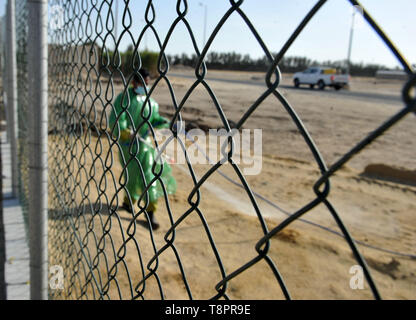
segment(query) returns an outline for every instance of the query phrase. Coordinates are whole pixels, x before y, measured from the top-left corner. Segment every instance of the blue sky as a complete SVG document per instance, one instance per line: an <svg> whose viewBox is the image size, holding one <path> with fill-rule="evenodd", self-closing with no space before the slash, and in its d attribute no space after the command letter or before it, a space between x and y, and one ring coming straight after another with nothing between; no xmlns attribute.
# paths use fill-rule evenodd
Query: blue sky
<svg viewBox="0 0 416 320"><path fill-rule="evenodd" d="M347 55L349 36L352 18L352 7L347 0L329 0L302 33L287 54L305 56L319 60L332 60L345 59ZM305 15L316 2L316 0L246 0L242 7L271 51L278 51ZM414 22L414 15L416 11L416 0L363 0L362 4L379 23L409 60L412 63L416 63L416 26ZM397 65L396 60L374 32L363 20L360 15L356 15L356 26L352 51L352 60L356 62L360 61L384 64L391 66ZM211 48L214 51L235 51L255 57L263 56L263 52L238 14L233 14L218 35ZM198 3L207 4L207 34L209 35L229 7L229 1L220 0L189 1L188 20L194 30L199 45L203 44L204 14L204 7ZM163 39L170 24L176 18L174 1L163 0L155 2L156 10L161 9L160 17L156 16L156 25ZM183 41L184 27L179 25L176 33L168 47L169 51L176 53L184 52L193 52L192 47ZM147 38L148 47L156 48L150 33Z"/></svg>
<svg viewBox="0 0 416 320"><path fill-rule="evenodd" d="M347 55L348 43L352 17L352 5L346 0L328 0L291 48L286 55L306 56L320 61L345 59ZM317 0L245 0L241 7L250 19L270 50L274 52L278 51L311 7L315 4ZM362 0L361 3L382 27L410 63L416 63L416 26L414 19L416 0ZM398 65L397 61L369 26L362 19L360 15L356 15L356 19L351 61L384 64L391 67ZM255 58L264 55L262 50L239 15L235 12L225 24L209 50L221 52L232 51L250 55ZM188 13L186 17L192 28L199 48L203 43L205 5L207 9L207 38L230 6L229 0L188 0ZM155 27L163 42L171 24L177 16L176 9L176 0L153 0L156 11ZM179 23L167 47L167 53L178 54L185 52L189 54L194 52L191 42L183 23ZM144 12L147 1L131 0L129 5L133 20L131 29L136 41L144 22ZM142 44L153 50L158 49L154 36L149 31ZM119 0L119 34L122 29L121 25L124 6L124 0ZM123 37L122 48L126 48L130 41L129 37ZM5 0L0 0L0 14L4 14Z"/></svg>

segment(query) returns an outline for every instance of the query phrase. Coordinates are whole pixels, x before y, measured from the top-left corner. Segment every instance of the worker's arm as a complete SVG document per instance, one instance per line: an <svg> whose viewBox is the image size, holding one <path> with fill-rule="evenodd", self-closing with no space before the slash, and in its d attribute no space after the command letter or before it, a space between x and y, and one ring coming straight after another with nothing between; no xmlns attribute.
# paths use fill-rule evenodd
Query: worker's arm
<svg viewBox="0 0 416 320"><path fill-rule="evenodd" d="M123 142L130 139L130 128L128 128L127 111L123 110L121 105L121 101L123 97L123 93L119 94L114 102L114 106L111 112L109 121L110 127L110 132L114 126L113 137L118 137L119 127L120 129L120 138ZM126 94L124 99L126 102L128 98ZM127 104L125 101L124 105L126 106ZM120 115L118 119L117 118L118 115ZM117 125L118 122L118 127Z"/></svg>
<svg viewBox="0 0 416 320"><path fill-rule="evenodd" d="M166 118L160 115L159 112L159 106L156 101L152 100L151 107L152 105L152 116L151 121L152 127L156 129L169 128L170 124L170 121Z"/></svg>

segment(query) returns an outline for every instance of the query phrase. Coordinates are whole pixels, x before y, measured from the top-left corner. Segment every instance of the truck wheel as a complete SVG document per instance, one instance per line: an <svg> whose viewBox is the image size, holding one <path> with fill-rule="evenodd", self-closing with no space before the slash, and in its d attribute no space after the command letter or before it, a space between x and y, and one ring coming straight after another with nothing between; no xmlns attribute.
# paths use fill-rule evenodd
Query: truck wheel
<svg viewBox="0 0 416 320"><path fill-rule="evenodd" d="M335 84L334 89L338 91L339 90L343 87L340 85L336 85Z"/></svg>
<svg viewBox="0 0 416 320"><path fill-rule="evenodd" d="M294 79L294 86L297 88L299 88L300 84L299 79L295 78L297 79Z"/></svg>
<svg viewBox="0 0 416 320"><path fill-rule="evenodd" d="M325 84L323 80L319 80L318 82L318 86L320 90L324 90L325 88Z"/></svg>
<svg viewBox="0 0 416 320"><path fill-rule="evenodd" d="M315 85L314 84L310 84L310 89L314 89Z"/></svg>

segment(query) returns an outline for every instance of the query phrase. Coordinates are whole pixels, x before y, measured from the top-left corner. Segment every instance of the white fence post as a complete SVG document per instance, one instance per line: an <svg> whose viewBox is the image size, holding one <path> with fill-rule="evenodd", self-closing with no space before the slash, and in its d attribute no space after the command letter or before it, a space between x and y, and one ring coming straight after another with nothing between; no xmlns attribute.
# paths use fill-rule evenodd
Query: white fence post
<svg viewBox="0 0 416 320"><path fill-rule="evenodd" d="M28 117L29 126L28 143L30 157L29 170L30 189L29 194L29 228L30 252L31 299L39 300L48 299L48 227L48 204L47 171L48 165L47 161L48 127L48 52L47 31L48 15L47 0L28 0L28 65L29 93L30 99Z"/></svg>
<svg viewBox="0 0 416 320"><path fill-rule="evenodd" d="M8 0L7 7L7 30L6 35L7 43L6 41L7 67L7 112L8 138L11 148L11 163L12 197L18 197L18 177L17 144L16 136L17 132L17 76L16 45L15 10L15 0Z"/></svg>

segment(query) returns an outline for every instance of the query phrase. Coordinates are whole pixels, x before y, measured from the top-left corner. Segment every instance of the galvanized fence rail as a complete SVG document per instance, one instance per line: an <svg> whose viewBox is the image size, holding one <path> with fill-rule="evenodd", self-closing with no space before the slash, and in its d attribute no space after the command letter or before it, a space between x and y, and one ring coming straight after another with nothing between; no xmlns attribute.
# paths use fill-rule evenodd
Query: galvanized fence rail
<svg viewBox="0 0 416 320"><path fill-rule="evenodd" d="M54 0L49 2L49 9L55 13L52 29L50 20L47 44L48 56L48 119L49 123L48 150L49 265L60 265L64 271L65 284L63 290L49 290L50 298L65 299L134 299L157 298L174 297L159 276L164 267L165 256L172 255L180 278L177 285L191 299L195 297L186 267L187 262L198 257L184 257L180 252L177 231L189 216L198 217L200 231L205 235L213 262L210 270L219 274L219 280L206 289L213 289L212 299L230 299L229 284L255 265L264 262L274 276L284 298L291 299L290 292L276 262L269 255L272 238L319 205L324 205L332 216L358 264L362 267L367 282L376 300L381 297L369 268L356 243L329 198L331 177L355 156L399 121L415 111L416 100L412 92L416 83L416 76L410 65L364 8L364 18L394 54L409 77L403 89L403 107L336 161L329 168L295 109L279 90L281 78L279 63L298 36L325 4L325 0L317 1L276 55L272 54L250 20L250 14L242 9L243 0L229 2L229 7L206 40L204 47L199 47L187 17L190 1L177 0L176 17L165 37L161 38L155 25L158 15L152 0L147 1L145 12L134 12L134 20L139 13L146 23L142 30L133 30L132 23L131 0L121 1L122 21L117 25L115 14L116 1L76 0L72 1ZM256 256L233 270L227 270L222 261L226 252L220 252L209 223L200 205L205 193L201 189L213 173L220 171L225 161L218 161L198 177L184 147L187 174L192 184L187 200L187 209L179 214L172 211L168 185L163 175L167 163L152 167L149 180L139 151L149 143L142 135L143 128L149 128L149 136L156 140L152 111L146 113L146 108L159 84L164 83L170 95L174 114L169 120L169 129L173 137L181 146L185 145L179 134L182 128L176 124L188 99L197 86L205 88L224 128L231 133L231 127L220 101L206 79L207 68L204 61L216 37L231 16L240 16L260 46L268 60L269 69L264 76L266 89L238 120L235 126L239 130L267 98L274 97L276 105L283 107L301 134L321 173L313 188L316 197L270 230L258 204L259 197L249 185L239 165L233 160L232 139L228 140L230 150L225 159L232 167L240 185L246 193L255 212L261 235L255 245ZM27 122L34 115L27 87L35 61L28 61L29 1L17 0L17 69L19 129L18 140L20 184L20 197L26 208L30 207L29 158ZM188 33L183 41L191 41L197 58L194 82L181 100L177 99L169 74L169 63L165 51L178 24L184 25ZM145 79L139 72L143 65L141 58L146 32L154 35L159 47L159 57L155 82L146 92L140 116L142 122L136 123L130 107L129 87L134 79L143 84ZM170 221L169 229L161 237L152 226L152 214L151 187L157 184L163 194L159 202ZM122 71L120 47L122 38L130 38L134 49L133 59L128 72ZM142 180L143 188L138 200L131 194L132 168L136 168L138 177ZM130 122L132 131L126 140L120 120ZM121 106L116 106L116 98L119 93L116 83L121 83ZM148 229L143 228L138 219L146 221ZM350 0L351 5L361 6L358 1ZM112 123L111 114L115 114L115 123ZM157 151L162 147L155 145Z"/></svg>

